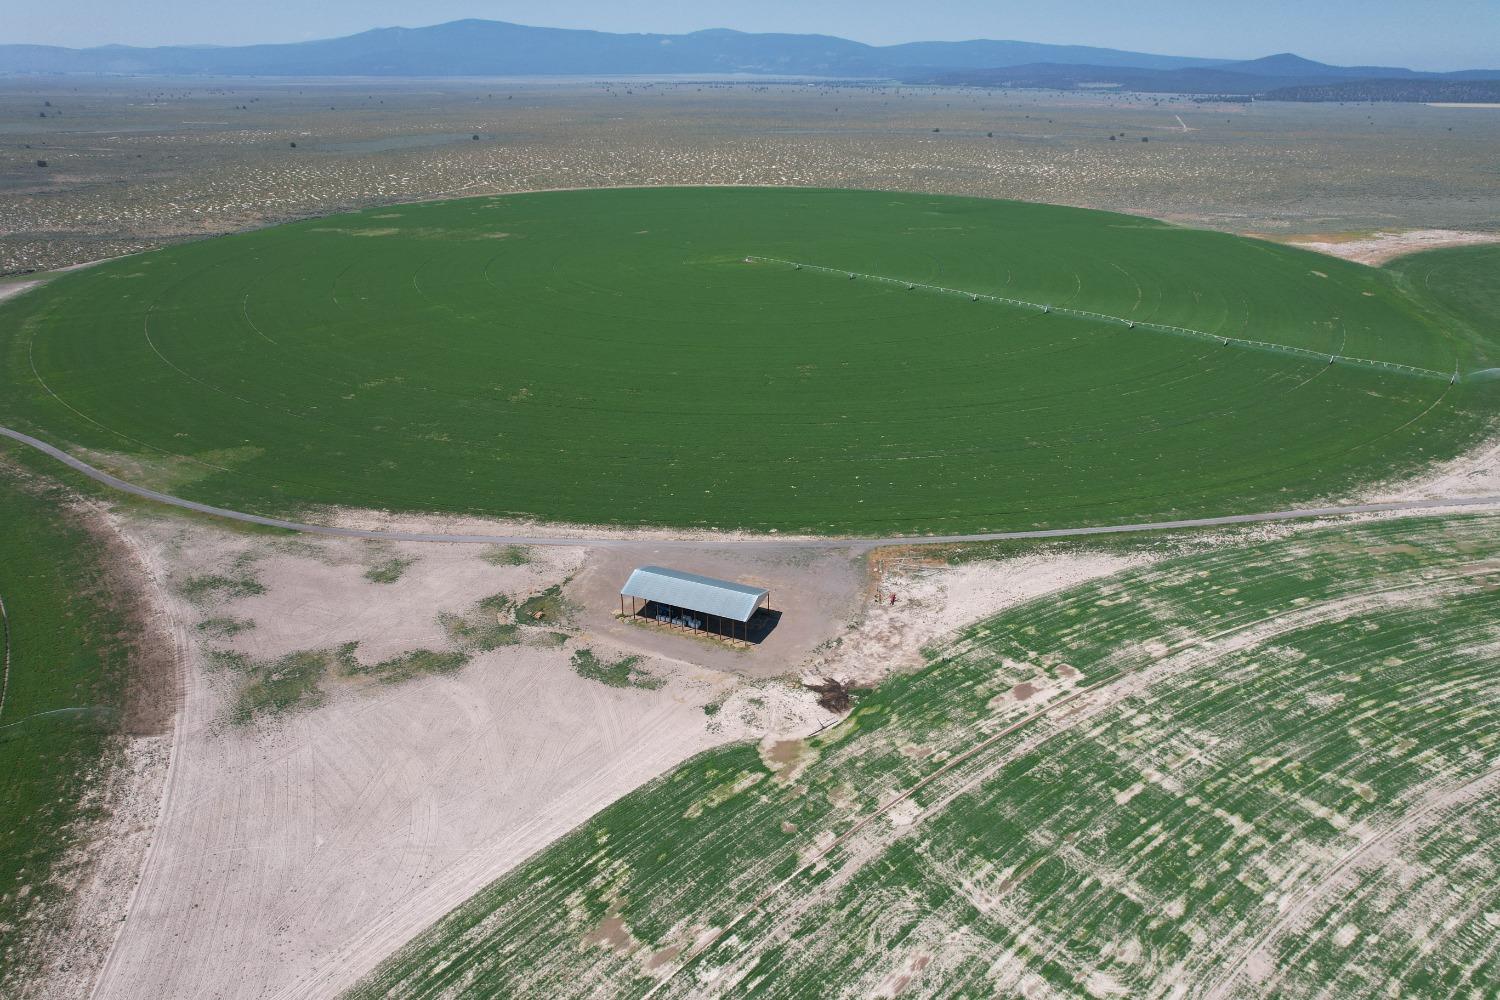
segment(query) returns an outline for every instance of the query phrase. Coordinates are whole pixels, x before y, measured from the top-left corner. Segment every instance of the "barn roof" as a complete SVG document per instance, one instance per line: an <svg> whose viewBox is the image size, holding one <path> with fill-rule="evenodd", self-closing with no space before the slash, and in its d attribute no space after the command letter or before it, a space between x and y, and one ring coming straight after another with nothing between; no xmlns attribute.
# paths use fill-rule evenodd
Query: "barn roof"
<svg viewBox="0 0 1500 1000"><path fill-rule="evenodd" d="M761 599L769 595L767 590L695 574L653 566L644 566L633 570L620 595L638 598L745 622L753 615Z"/></svg>

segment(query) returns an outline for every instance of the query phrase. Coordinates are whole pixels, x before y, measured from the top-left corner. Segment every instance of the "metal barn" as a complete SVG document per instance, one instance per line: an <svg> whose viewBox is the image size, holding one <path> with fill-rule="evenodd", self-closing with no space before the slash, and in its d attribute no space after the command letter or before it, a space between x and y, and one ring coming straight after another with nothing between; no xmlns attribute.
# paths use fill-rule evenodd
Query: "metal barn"
<svg viewBox="0 0 1500 1000"><path fill-rule="evenodd" d="M769 590L658 566L644 566L634 570L621 590L621 616L643 617L664 625L749 642L749 622L760 609L771 611Z"/></svg>

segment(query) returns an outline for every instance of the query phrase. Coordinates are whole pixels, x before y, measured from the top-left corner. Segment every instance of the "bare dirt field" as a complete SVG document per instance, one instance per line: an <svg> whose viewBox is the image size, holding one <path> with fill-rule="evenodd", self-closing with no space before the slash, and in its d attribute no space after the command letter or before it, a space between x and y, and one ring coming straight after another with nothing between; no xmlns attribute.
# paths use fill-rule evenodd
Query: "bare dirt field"
<svg viewBox="0 0 1500 1000"><path fill-rule="evenodd" d="M96 993L99 997L328 996L467 895L617 797L699 751L729 740L809 732L830 719L795 682L746 683L744 674L785 672L779 665L808 652L817 630L799 622L751 654L620 625L608 614L614 594L597 610L571 607L474 656L462 669L388 684L357 677L327 677L318 695L238 723L232 713L249 687L224 652L263 662L355 641L362 664L454 644L440 617L466 613L485 596L504 593L518 601L579 575L581 586L564 590L570 604L610 589L612 568L631 557L611 551L604 566L587 566L584 550L564 548L494 553L477 546L389 546L246 535L166 520L138 519L123 526L156 566L187 647L188 679L161 822L132 911ZM575 673L569 656L583 647L607 658L657 646L664 652L639 661L649 684L611 687ZM806 606L842 611L858 573L833 559L834 582L813 586ZM794 569L767 560L754 571L795 598ZM365 574L402 564L394 582L374 582ZM629 642L600 644L595 623ZM705 557L687 560L700 569L717 568ZM836 616L820 626L832 632L845 624Z"/></svg>
<svg viewBox="0 0 1500 1000"><path fill-rule="evenodd" d="M1085 557L946 567L918 561L882 564L877 580L847 551L684 550L551 548L519 550L467 545L401 545L255 535L157 517L130 517L120 525L150 563L186 647L187 681L161 820L131 911L99 984L97 997L306 997L331 995L454 905L611 801L699 751L733 740L804 736L833 719L798 682L798 674L867 683L920 661L921 646L966 621L1055 588L1130 564L1132 559ZM629 567L651 561L758 582L787 613L765 643L749 651L617 621L617 589ZM235 708L302 653L355 642L359 664L456 647L451 615L487 625L475 602L498 593L513 599L495 619L512 623L515 603L561 587L541 624L516 626L501 645L473 652L467 665L391 683L331 671L290 704L239 719ZM578 674L569 659L582 648L606 660L634 654L633 682L616 688ZM245 673L247 663L275 663L271 673ZM399 565L391 583L370 577Z"/></svg>

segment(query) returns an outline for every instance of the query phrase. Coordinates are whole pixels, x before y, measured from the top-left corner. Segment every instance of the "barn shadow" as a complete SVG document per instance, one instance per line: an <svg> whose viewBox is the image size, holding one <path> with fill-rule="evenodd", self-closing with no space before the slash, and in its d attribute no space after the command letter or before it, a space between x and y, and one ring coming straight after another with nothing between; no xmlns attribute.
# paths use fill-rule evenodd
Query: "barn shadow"
<svg viewBox="0 0 1500 1000"><path fill-rule="evenodd" d="M635 612L635 617L673 629L679 629L689 634L705 635L738 642L744 641L752 646L759 645L774 632L782 617L782 612L759 607L747 623L729 622L697 612L686 612L649 600Z"/></svg>

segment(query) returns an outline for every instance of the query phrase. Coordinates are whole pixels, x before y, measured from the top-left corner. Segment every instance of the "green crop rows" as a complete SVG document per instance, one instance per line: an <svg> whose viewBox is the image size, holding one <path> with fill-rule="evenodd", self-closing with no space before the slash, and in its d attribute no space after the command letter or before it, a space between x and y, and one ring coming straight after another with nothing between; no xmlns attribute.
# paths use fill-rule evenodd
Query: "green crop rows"
<svg viewBox="0 0 1500 1000"><path fill-rule="evenodd" d="M117 762L130 626L115 610L115 595L102 572L94 542L58 508L68 499L62 488L22 487L6 472L0 470L0 594L8 622L9 669L0 716L0 926L0 994L15 995L22 977L36 972L31 950L58 928L39 915L65 895L73 872L66 870L68 852L86 847L87 822L98 816L97 790L107 770Z"/></svg>
<svg viewBox="0 0 1500 1000"><path fill-rule="evenodd" d="M379 209L180 246L70 274L0 308L0 422L88 452L121 473L202 501L266 513L296 513L316 504L538 516L565 521L882 534L1056 526L1283 508L1457 452L1482 432L1500 391L1492 380L1428 378L1320 361L1327 354L1464 374L1494 365L1485 302L1413 278L1279 246L1125 216L1047 206L921 195L781 189L648 189L521 195ZM787 259L1057 307L1052 313L766 262ZM1312 352L1300 357L1162 333L1150 324ZM1137 327L1063 312L1068 309L1130 319ZM1473 275L1492 290L1492 270Z"/></svg>
<svg viewBox="0 0 1500 1000"><path fill-rule="evenodd" d="M894 678L866 697L846 723L781 752L738 746L707 753L620 801L431 927L351 992L352 999L445 996L777 997L872 996L1494 996L1500 864L1500 652L1492 629L1500 580L1500 517L1382 521L1198 553L1075 588L971 626L917 673Z"/></svg>

